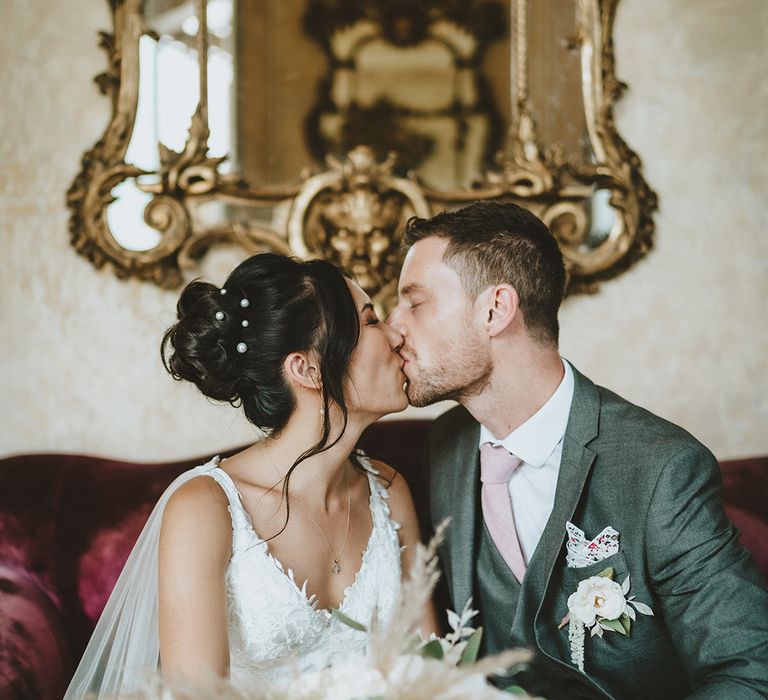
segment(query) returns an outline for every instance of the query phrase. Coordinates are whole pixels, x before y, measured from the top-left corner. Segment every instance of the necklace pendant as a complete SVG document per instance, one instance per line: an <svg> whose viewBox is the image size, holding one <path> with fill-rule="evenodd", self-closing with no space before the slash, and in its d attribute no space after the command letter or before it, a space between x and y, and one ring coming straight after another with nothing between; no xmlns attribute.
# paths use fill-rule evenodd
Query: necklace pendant
<svg viewBox="0 0 768 700"><path fill-rule="evenodd" d="M341 571L341 567L338 562L338 560L334 560L334 562L331 568L331 571L335 574L339 574Z"/></svg>

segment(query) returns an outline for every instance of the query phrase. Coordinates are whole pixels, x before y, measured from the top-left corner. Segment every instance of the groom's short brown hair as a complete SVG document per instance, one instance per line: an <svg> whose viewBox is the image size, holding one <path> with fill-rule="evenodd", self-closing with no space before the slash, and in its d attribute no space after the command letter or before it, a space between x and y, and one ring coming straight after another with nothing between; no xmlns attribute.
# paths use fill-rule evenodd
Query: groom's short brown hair
<svg viewBox="0 0 768 700"><path fill-rule="evenodd" d="M559 336L558 311L564 294L566 277L562 253L555 239L545 224L530 211L512 203L477 202L458 210L443 212L429 219L413 217L407 222L403 237L403 245L408 248L420 240L434 236L447 239L449 243L442 260L456 271L468 296L473 299L490 286L503 283L510 284L517 291L526 325L531 336L543 343L557 345Z"/></svg>

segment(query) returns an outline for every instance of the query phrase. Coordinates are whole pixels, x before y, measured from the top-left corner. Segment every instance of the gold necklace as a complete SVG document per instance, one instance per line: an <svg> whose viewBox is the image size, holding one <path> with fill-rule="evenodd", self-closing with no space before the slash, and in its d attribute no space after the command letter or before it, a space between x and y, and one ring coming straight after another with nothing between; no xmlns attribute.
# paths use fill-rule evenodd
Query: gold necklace
<svg viewBox="0 0 768 700"><path fill-rule="evenodd" d="M347 477L346 469L344 475L344 480L347 487L347 518L344 539L338 555L335 554L333 549L323 530L314 518L308 505L304 499L297 493L293 493L303 504L309 516L313 523L320 532L331 554L335 558L331 567L331 572L335 574L341 573L342 569L339 560L342 556L347 541L350 521L351 508L350 489Z"/></svg>

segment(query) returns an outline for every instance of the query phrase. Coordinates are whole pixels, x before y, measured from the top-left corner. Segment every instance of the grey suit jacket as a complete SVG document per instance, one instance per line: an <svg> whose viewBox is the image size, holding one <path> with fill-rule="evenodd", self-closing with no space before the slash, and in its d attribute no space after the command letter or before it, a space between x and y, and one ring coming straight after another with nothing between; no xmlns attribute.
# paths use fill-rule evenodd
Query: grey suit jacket
<svg viewBox="0 0 768 700"><path fill-rule="evenodd" d="M567 629L556 629L567 611L567 599L581 580L612 565L619 583L631 574L631 595L653 607L654 617L638 615L629 638L613 633L585 640L586 676L596 693L616 698L668 698L729 699L768 697L768 589L723 511L719 465L711 453L683 429L629 403L575 371L575 389L564 444L553 510L523 579L514 619L500 619L490 611L482 611L487 624L503 625L511 646L529 646L565 675L582 674L571 664ZM432 426L427 452L432 526L450 515L453 520L439 554L451 604L459 611L476 589L476 557L479 529L479 424L460 406L439 417ZM569 519L592 537L611 524L620 534L620 552L601 563L581 569L568 569L565 564L565 524Z"/></svg>

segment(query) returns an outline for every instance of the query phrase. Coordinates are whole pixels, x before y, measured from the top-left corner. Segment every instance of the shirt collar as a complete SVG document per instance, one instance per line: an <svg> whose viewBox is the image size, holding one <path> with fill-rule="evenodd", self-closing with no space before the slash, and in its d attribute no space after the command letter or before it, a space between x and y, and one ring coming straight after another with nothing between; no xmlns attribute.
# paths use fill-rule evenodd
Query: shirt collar
<svg viewBox="0 0 768 700"><path fill-rule="evenodd" d="M481 425L479 445L489 441L495 445L500 444L512 454L516 455L525 463L537 468L543 467L549 457L563 438L569 417L574 390L574 381L573 372L568 362L563 359L564 376L558 388L543 406L532 416L515 430L502 440L497 440L485 426Z"/></svg>

